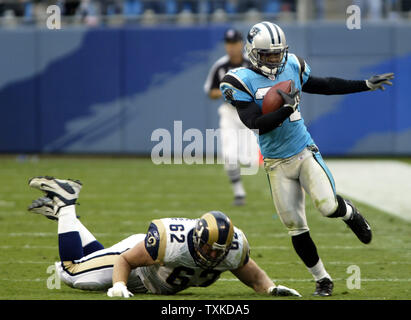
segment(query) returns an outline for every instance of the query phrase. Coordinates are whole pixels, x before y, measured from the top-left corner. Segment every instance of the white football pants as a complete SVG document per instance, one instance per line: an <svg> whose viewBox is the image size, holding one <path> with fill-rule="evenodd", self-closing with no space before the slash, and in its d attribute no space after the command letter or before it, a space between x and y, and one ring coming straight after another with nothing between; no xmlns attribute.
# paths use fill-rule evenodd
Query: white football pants
<svg viewBox="0 0 411 320"><path fill-rule="evenodd" d="M289 235L296 236L309 230L305 212L305 195L304 191L309 194L316 208L325 216L331 215L338 207L336 196L334 181L318 150L311 151L307 147L298 154L289 158L281 159L264 159L264 166L267 173L271 190L273 201L277 212L283 224L287 227Z"/></svg>
<svg viewBox="0 0 411 320"><path fill-rule="evenodd" d="M96 251L78 260L74 261L56 262L55 264L57 273L64 283L73 288L85 290L99 291L106 290L112 286L112 282L113 266L119 255L123 252L133 247L138 243L145 240L145 234L135 234L108 248ZM143 293L147 291L137 273L137 268L130 273L127 285L131 292L139 292Z"/></svg>

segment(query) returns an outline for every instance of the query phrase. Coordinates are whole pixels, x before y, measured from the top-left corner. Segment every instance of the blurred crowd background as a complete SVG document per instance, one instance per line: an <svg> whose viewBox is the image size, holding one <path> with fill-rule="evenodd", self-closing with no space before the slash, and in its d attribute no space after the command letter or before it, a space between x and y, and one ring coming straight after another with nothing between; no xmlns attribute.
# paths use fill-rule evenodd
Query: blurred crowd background
<svg viewBox="0 0 411 320"><path fill-rule="evenodd" d="M273 19L284 21L340 20L346 18L346 9L350 4L358 5L361 9L361 17L366 20L397 19L411 19L411 0L57 0L0 0L0 27L15 27L27 25L43 25L47 15L46 8L51 5L57 5L61 10L63 25L76 25L80 24L90 26L113 25L120 25L130 23L147 24L170 23L188 24L245 21L256 21L264 19Z"/></svg>

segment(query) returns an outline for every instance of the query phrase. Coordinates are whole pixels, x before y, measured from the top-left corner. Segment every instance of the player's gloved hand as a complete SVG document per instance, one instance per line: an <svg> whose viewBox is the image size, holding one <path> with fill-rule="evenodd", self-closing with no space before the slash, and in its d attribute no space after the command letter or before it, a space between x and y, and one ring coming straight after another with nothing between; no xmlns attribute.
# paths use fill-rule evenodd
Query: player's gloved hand
<svg viewBox="0 0 411 320"><path fill-rule="evenodd" d="M388 80L390 80L394 78L394 73L386 73L384 74L376 75L371 77L370 79L366 80L366 84L371 90L375 90L379 89L381 90L385 90L385 87L382 85L384 84L392 86L392 82Z"/></svg>
<svg viewBox="0 0 411 320"><path fill-rule="evenodd" d="M291 86L290 93L288 93L288 94L283 91L277 88L277 92L281 95L284 100L283 108L284 107L288 107L292 108L293 112L296 111L297 108L300 101L300 91L296 88L293 80L291 80Z"/></svg>
<svg viewBox="0 0 411 320"><path fill-rule="evenodd" d="M107 295L110 297L121 297L128 298L134 295L130 292L128 290L125 284L126 283L119 281L121 282L118 282L114 283L113 287L109 288L107 292Z"/></svg>
<svg viewBox="0 0 411 320"><path fill-rule="evenodd" d="M278 286L273 286L268 289L267 292L272 295L275 296L292 296L303 297L294 289L293 289L280 285L276 285Z"/></svg>

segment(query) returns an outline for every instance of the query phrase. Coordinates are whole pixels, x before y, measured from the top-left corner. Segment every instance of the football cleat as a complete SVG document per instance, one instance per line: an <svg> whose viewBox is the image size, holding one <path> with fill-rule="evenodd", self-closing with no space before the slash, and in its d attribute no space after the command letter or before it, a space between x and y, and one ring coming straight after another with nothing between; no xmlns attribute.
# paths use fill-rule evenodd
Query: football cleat
<svg viewBox="0 0 411 320"><path fill-rule="evenodd" d="M334 286L332 280L328 278L325 277L317 281L316 282L316 289L313 295L318 296L331 296L332 294L333 288Z"/></svg>
<svg viewBox="0 0 411 320"><path fill-rule="evenodd" d="M54 205L53 200L47 197L42 197L40 198L32 201L31 205L28 207L28 211L29 211L36 214L41 214L43 215L49 219L54 220L58 220L58 215L54 213Z"/></svg>
<svg viewBox="0 0 411 320"><path fill-rule="evenodd" d="M45 192L46 196L54 201L55 206L54 209L55 214L57 214L58 210L62 207L70 205L74 205L79 196L80 191L82 187L82 183L78 180L63 180L48 176L40 176L29 179L29 186L40 190Z"/></svg>
<svg viewBox="0 0 411 320"><path fill-rule="evenodd" d="M354 233L358 238L359 240L365 244L366 244L370 243L372 239L372 235L371 228L366 219L359 213L358 209L354 206L352 202L348 200L345 201L353 208L353 212L351 216L348 220L343 220Z"/></svg>
<svg viewBox="0 0 411 320"><path fill-rule="evenodd" d="M234 198L233 205L236 206L244 206L246 203L245 197L243 196L237 196Z"/></svg>
<svg viewBox="0 0 411 320"><path fill-rule="evenodd" d="M40 214L44 215L48 219L57 221L59 217L58 212L54 213L54 201L51 199L47 197L42 197L40 198L32 201L31 205L28 207L28 211L29 211L36 214ZM76 215L77 218L80 219L80 216Z"/></svg>

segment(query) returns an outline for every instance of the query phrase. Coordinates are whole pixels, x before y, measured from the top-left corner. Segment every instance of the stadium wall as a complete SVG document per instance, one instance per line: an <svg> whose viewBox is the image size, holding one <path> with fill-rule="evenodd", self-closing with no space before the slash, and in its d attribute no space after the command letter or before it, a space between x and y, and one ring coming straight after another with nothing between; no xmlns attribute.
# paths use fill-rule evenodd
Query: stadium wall
<svg viewBox="0 0 411 320"><path fill-rule="evenodd" d="M225 52L221 37L228 24L191 27L167 26L103 28L88 29L79 27L59 30L33 29L0 30L0 112L3 120L0 129L0 153L94 153L149 154L158 141L151 141L151 134L158 128L168 129L174 139L174 121L182 121L182 131L195 127L205 134L206 129L218 128L218 101L210 101L203 91L203 85L210 67ZM385 91L359 93L350 95L326 96L302 94L302 113L312 135L324 155L411 155L411 108L408 95L411 78L411 24L363 24L361 30L348 30L344 23L324 23L298 25L283 24L291 51L304 58L311 67L313 75L365 79L376 73L395 72L394 86ZM250 25L235 25L246 34Z"/></svg>

